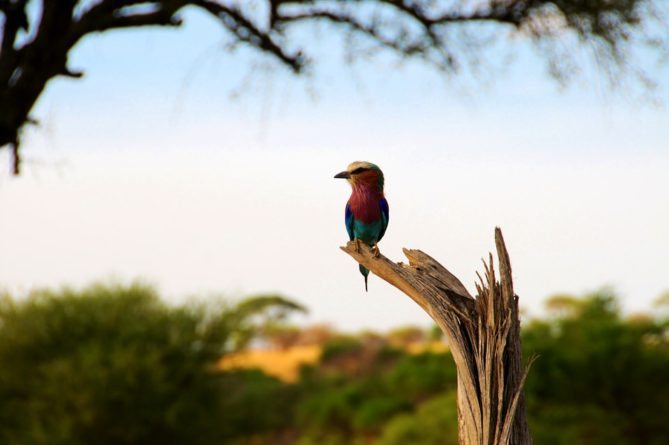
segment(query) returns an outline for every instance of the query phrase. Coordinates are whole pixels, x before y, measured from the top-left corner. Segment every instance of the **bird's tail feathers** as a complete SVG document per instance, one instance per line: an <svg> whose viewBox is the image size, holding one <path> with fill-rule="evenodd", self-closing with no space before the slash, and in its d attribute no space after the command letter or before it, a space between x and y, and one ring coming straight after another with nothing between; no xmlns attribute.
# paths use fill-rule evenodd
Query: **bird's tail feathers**
<svg viewBox="0 0 669 445"><path fill-rule="evenodd" d="M365 287L366 293L368 290L368 280L369 270L363 266L361 265L359 265L359 269L364 278L365 283Z"/></svg>

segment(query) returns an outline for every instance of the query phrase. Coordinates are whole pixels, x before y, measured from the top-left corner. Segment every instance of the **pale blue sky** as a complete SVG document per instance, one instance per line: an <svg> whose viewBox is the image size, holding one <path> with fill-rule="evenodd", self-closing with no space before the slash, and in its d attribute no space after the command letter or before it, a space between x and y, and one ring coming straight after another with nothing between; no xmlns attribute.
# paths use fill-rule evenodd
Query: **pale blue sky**
<svg viewBox="0 0 669 445"><path fill-rule="evenodd" d="M564 91L546 77L544 62L519 42L514 66L481 82L464 75L447 81L425 67L399 64L385 55L375 63L348 66L330 52L336 46L323 32L317 68L311 78L297 79L281 69L265 71L266 60L250 51L224 52L225 34L215 22L197 13L189 13L183 30L130 31L88 38L72 55L71 66L87 73L81 81L57 80L49 85L35 112L44 125L25 134L25 172L20 179L0 178L0 280L12 291L23 293L35 286L82 285L96 279L147 279L176 301L188 295L218 293L234 296L276 290L305 303L313 311L305 322L328 321L344 328L383 328L406 323L428 323L425 315L407 298L373 276L367 295L355 263L336 248L346 241L342 210L350 190L331 177L355 159L377 162L386 173L392 221L380 248L389 257L401 261L401 247L421 248L445 264L471 288L481 259L493 248L493 227L502 226L510 252L521 305L536 313L545 297L557 292L579 293L610 284L618 290L628 311L644 310L669 284L669 110L638 101L635 94L614 94L588 69L582 79ZM656 96L666 98L669 76L666 69L654 71L665 87Z"/></svg>

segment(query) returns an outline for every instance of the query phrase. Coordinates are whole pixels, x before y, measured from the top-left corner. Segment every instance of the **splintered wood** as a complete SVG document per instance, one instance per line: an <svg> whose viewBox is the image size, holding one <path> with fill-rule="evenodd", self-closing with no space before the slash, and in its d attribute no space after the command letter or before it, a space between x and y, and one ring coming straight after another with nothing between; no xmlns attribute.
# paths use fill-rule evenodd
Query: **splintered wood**
<svg viewBox="0 0 669 445"><path fill-rule="evenodd" d="M395 263L364 245L359 246L353 241L340 248L373 273L394 286L414 300L440 327L447 337L450 349L457 368L458 390L459 443L463 445L524 445L532 443L527 423L522 387L532 361L523 369L520 341L520 325L518 313L518 297L514 293L510 262L500 228L495 228L495 241L499 265L499 281L495 275L492 253L484 264L483 276L477 274L480 281L476 284L477 296L472 297L460 280L438 262L420 250L403 249L410 264Z"/></svg>

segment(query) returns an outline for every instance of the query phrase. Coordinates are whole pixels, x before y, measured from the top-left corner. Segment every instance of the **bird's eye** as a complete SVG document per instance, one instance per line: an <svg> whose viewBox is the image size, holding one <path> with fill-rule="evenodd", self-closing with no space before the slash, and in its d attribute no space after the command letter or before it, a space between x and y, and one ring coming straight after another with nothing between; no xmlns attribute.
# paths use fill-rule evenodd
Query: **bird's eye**
<svg viewBox="0 0 669 445"><path fill-rule="evenodd" d="M367 169L363 167L358 167L360 168L357 168L350 173L353 175L358 174L364 172L362 171L366 171Z"/></svg>

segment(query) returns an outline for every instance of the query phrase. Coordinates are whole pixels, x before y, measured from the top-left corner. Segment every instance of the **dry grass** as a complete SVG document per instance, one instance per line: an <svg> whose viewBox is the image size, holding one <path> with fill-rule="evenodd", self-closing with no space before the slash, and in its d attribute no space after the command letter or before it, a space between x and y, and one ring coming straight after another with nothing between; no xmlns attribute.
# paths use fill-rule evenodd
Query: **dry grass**
<svg viewBox="0 0 669 445"><path fill-rule="evenodd" d="M320 358L322 349L319 345L294 346L285 350L263 349L247 350L224 357L220 362L220 366L223 370L256 368L285 382L292 383L298 380L300 367L305 364L315 364Z"/></svg>
<svg viewBox="0 0 669 445"><path fill-rule="evenodd" d="M448 348L445 342L439 341L432 341L430 342L415 342L410 344L405 347L405 350L410 354L419 354L423 353L428 352L436 354L444 353L448 352Z"/></svg>
<svg viewBox="0 0 669 445"><path fill-rule="evenodd" d="M224 370L243 369L258 369L287 383L295 383L298 379L301 366L307 364L313 364L319 361L323 348L319 345L299 345L282 350L276 349L256 349L248 350L226 356L219 363L220 368ZM424 352L439 353L444 353L449 350L443 342L436 341L427 343L423 342L417 342L404 346L407 352L411 354L419 354Z"/></svg>

